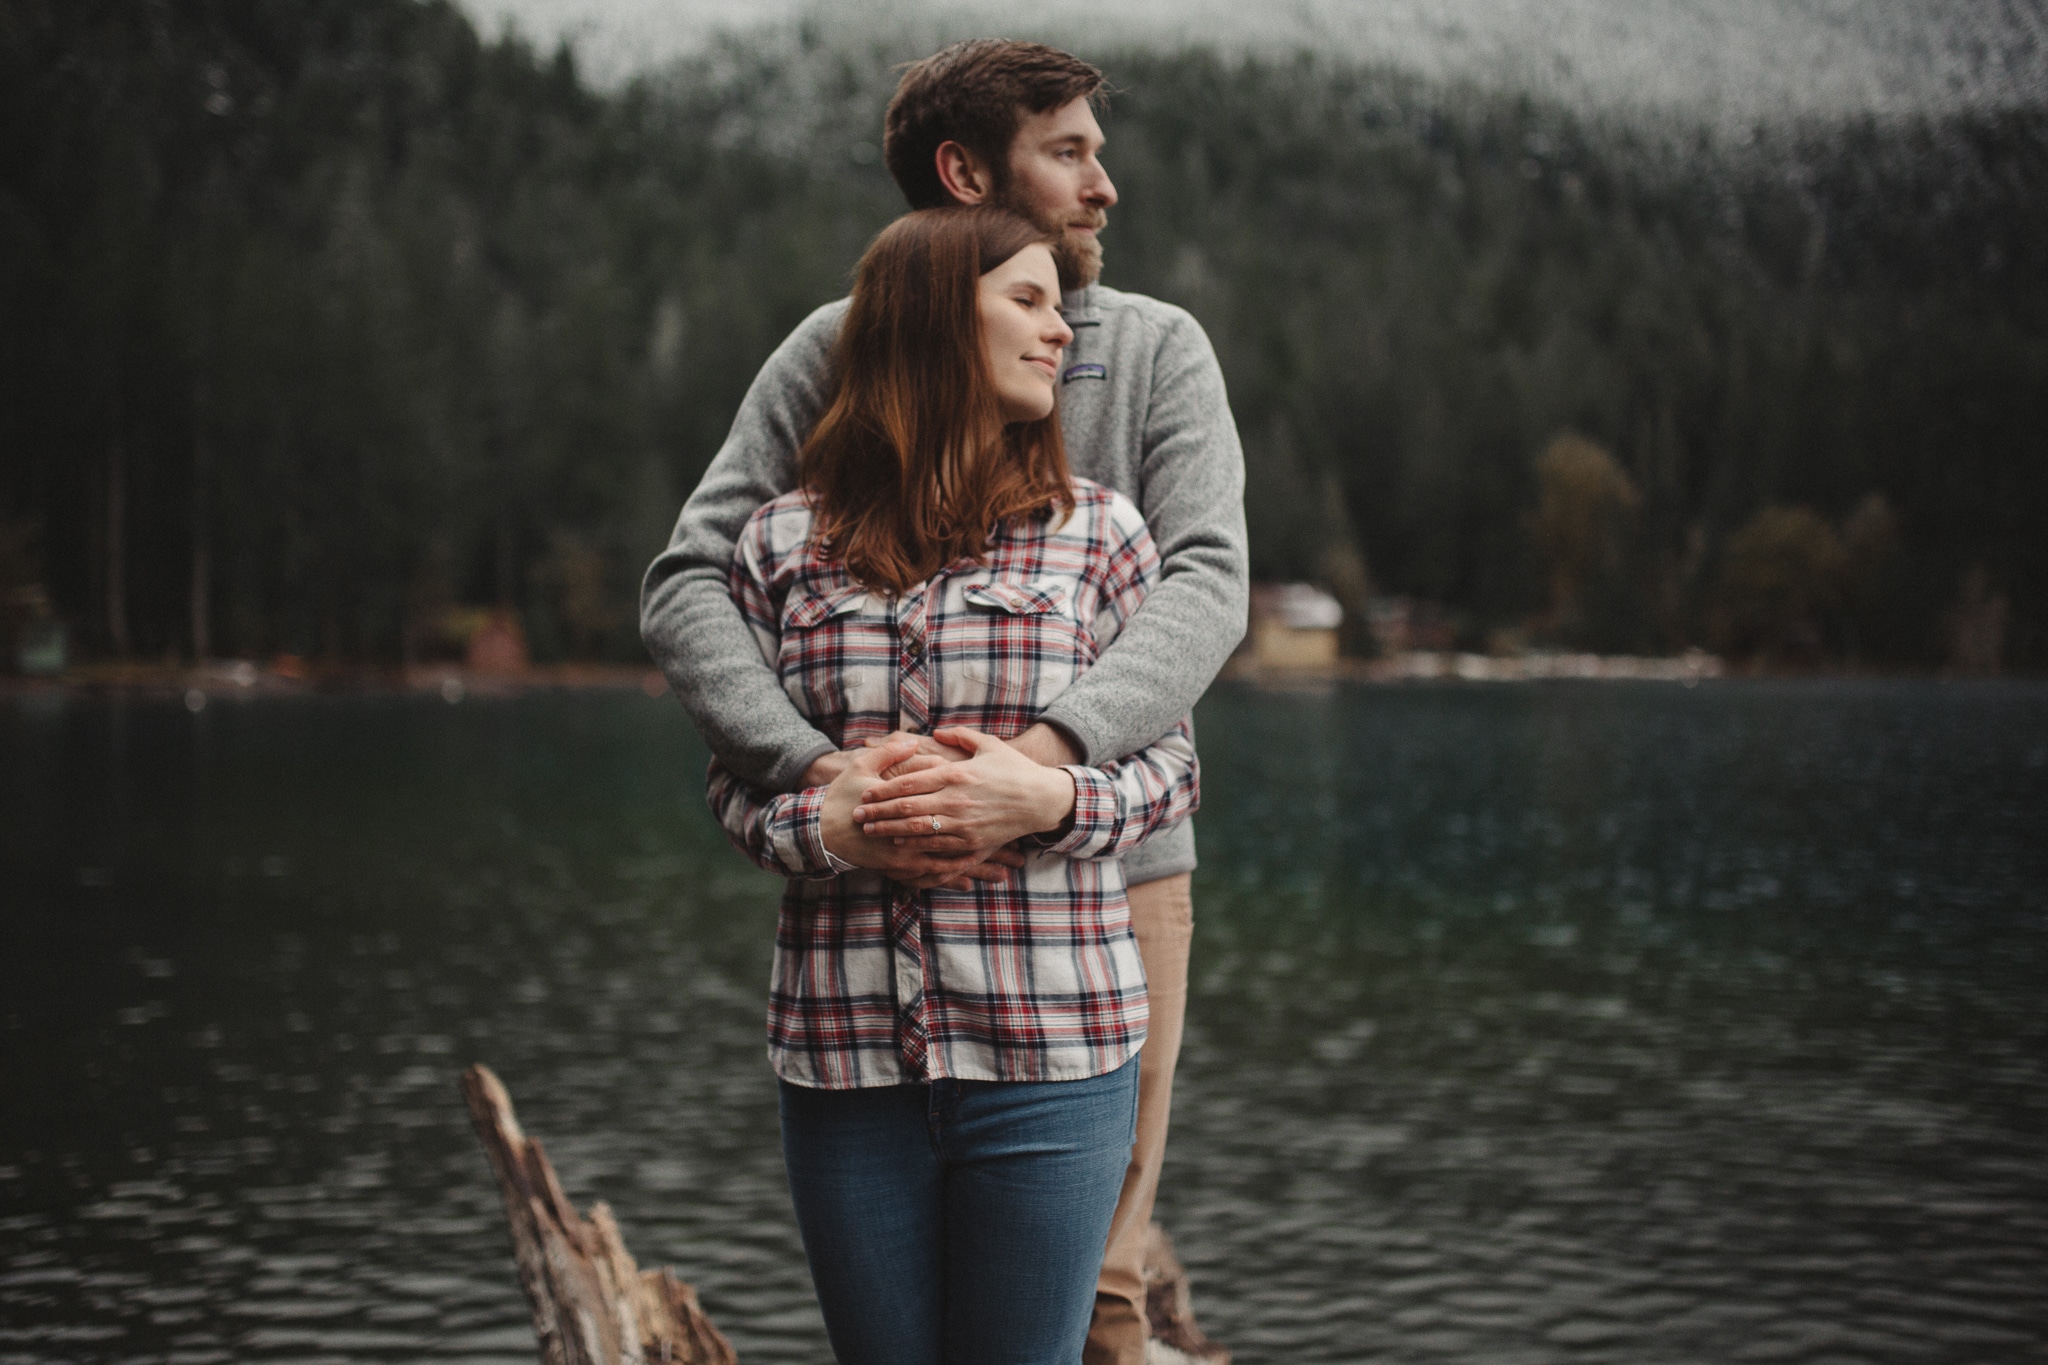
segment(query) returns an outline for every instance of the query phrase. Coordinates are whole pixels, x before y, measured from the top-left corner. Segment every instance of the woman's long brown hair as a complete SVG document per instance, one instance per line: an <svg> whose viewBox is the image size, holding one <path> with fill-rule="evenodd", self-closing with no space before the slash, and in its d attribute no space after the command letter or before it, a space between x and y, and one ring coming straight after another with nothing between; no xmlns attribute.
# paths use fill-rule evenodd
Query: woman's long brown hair
<svg viewBox="0 0 2048 1365"><path fill-rule="evenodd" d="M814 541L823 553L844 560L853 578L869 587L894 592L910 589L960 557L981 558L995 529L1018 517L1073 509L1074 503L1057 411L1040 421L1005 424L986 358L979 324L979 277L1033 243L1051 243L1049 234L1011 211L981 207L919 210L906 215L882 231L858 264L850 305L834 353L835 393L799 455L799 483L811 496Z"/></svg>

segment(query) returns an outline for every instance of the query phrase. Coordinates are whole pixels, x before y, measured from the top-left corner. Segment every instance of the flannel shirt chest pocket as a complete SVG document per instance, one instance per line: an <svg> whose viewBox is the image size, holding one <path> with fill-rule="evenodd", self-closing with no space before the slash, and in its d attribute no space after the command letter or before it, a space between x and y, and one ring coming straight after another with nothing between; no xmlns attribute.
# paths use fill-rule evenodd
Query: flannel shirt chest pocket
<svg viewBox="0 0 2048 1365"><path fill-rule="evenodd" d="M893 713L895 633L884 606L862 587L799 584L790 591L782 611L777 669L786 692L802 714L838 739L849 719L862 713Z"/></svg>
<svg viewBox="0 0 2048 1365"><path fill-rule="evenodd" d="M997 578L961 586L958 610L951 614L943 695L950 707L1001 705L1040 709L1059 695L1095 658L1093 638L1076 616L1077 583L1069 578L1052 576L1021 580Z"/></svg>

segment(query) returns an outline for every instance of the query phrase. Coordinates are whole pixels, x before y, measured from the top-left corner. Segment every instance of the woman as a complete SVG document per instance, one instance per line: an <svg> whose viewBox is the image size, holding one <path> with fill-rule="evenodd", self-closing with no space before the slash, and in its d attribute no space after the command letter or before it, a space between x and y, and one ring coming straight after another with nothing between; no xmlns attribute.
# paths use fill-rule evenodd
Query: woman
<svg viewBox="0 0 2048 1365"><path fill-rule="evenodd" d="M836 395L800 454L798 490L761 507L739 539L731 590L794 702L842 750L875 741L830 786L774 796L753 792L714 762L709 797L729 835L758 864L792 878L780 910L769 1025L792 1198L833 1347L842 1365L1070 1365L1080 1357L1105 1238L1132 1142L1146 997L1117 857L1195 808L1198 776L1186 727L1108 769L1040 767L1008 747L1116 634L1157 576L1157 555L1137 511L1122 496L1069 476L1054 401L1066 329L1048 234L1007 211L982 208L914 212L883 231L861 261L835 359ZM1025 864L1002 878L916 889L859 868L873 840L946 832L943 800L926 795L863 803L886 773L937 760L912 756L927 734L998 776Z"/></svg>

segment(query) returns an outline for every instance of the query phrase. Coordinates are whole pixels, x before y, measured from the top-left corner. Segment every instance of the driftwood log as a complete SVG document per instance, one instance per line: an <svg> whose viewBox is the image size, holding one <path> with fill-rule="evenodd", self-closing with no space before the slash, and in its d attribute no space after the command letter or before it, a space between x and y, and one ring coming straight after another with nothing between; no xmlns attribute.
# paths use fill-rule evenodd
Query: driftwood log
<svg viewBox="0 0 2048 1365"><path fill-rule="evenodd" d="M539 1141L523 1134L507 1091L491 1069L475 1064L462 1073L461 1086L474 1127L490 1159L508 1218L518 1279L530 1302L543 1365L738 1365L732 1346L703 1313L695 1291L667 1269L642 1271L627 1251L609 1207L601 1201L580 1217L565 1195ZM1145 1272L1149 1324L1148 1365L1229 1365L1229 1351L1205 1338L1194 1319L1187 1279L1166 1233L1155 1222L1148 1230Z"/></svg>
<svg viewBox="0 0 2048 1365"><path fill-rule="evenodd" d="M1147 1365L1230 1365L1229 1350L1207 1338L1196 1324L1187 1274L1179 1262L1170 1237L1156 1221L1147 1230L1144 1271L1147 1316L1151 1335L1147 1355Z"/></svg>
<svg viewBox="0 0 2048 1365"><path fill-rule="evenodd" d="M477 1064L464 1072L460 1082L473 1123L492 1163L510 1227L518 1278L530 1302L543 1365L738 1365L731 1345L703 1313L694 1290L668 1270L641 1271L626 1249L607 1204L594 1203L587 1219L579 1216L564 1194L540 1143L520 1130L506 1088L490 1069Z"/></svg>

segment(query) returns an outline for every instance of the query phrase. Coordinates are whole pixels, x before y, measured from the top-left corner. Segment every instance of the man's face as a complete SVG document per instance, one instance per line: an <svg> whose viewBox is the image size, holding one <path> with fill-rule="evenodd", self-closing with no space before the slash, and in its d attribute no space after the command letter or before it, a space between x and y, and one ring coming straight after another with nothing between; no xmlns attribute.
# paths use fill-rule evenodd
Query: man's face
<svg viewBox="0 0 2048 1365"><path fill-rule="evenodd" d="M1101 250L1098 233L1106 224L1106 210L1118 201L1116 191L1097 157L1105 139L1087 99L1079 98L1044 113L1026 113L1011 144L1007 179L996 200L1061 236L1055 252L1062 281L1072 286L1092 283L1100 276Z"/></svg>

